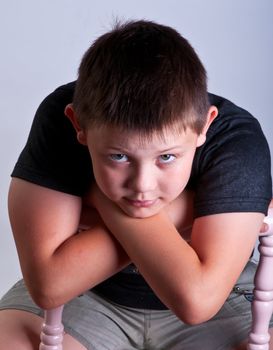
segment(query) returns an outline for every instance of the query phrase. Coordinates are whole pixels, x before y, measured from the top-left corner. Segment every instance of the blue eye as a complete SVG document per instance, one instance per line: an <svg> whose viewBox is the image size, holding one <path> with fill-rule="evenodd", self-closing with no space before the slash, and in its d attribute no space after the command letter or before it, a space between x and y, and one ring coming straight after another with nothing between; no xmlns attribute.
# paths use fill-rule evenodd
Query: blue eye
<svg viewBox="0 0 273 350"><path fill-rule="evenodd" d="M169 163L175 160L176 157L172 154L163 154L165 155L160 155L160 163Z"/></svg>
<svg viewBox="0 0 273 350"><path fill-rule="evenodd" d="M110 159L116 162L124 162L128 161L128 157L126 155L122 154L111 154L110 157Z"/></svg>

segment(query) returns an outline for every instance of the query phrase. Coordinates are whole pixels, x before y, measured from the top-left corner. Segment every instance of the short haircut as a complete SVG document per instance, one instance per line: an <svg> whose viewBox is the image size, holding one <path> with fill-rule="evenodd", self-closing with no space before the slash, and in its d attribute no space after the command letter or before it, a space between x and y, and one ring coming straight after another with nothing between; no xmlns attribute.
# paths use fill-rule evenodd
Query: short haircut
<svg viewBox="0 0 273 350"><path fill-rule="evenodd" d="M112 30L96 39L84 55L81 62L73 102L73 106L79 122L82 128L93 126L99 127L107 125L120 127L125 130L135 130L145 134L150 134L156 131L161 131L176 124L185 129L189 127L199 135L206 121L206 116L209 108L206 71L196 53L188 41L172 28L149 21L141 20L122 23L116 23Z"/></svg>

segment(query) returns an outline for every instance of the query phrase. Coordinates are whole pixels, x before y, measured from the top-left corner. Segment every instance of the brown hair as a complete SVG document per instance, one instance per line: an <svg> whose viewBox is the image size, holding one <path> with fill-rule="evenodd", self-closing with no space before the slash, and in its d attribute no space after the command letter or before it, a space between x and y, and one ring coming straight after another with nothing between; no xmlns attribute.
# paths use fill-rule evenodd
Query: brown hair
<svg viewBox="0 0 273 350"><path fill-rule="evenodd" d="M85 53L81 62L73 103L76 114L81 127L112 125L120 127L126 130L136 130L146 134L171 126L178 122L183 128L189 127L198 134L202 131L206 118L209 106L207 91L206 72L199 58L188 41L172 28L149 21L140 20L127 22L122 24L118 23L111 31L99 37Z"/></svg>

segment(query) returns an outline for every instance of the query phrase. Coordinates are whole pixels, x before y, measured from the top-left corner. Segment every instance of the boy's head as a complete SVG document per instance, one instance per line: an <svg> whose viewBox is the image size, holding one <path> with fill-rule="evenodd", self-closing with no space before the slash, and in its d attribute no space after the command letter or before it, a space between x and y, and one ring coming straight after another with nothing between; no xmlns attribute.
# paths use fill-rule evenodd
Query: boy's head
<svg viewBox="0 0 273 350"><path fill-rule="evenodd" d="M73 103L74 110L81 128L85 129L91 126L115 126L128 131L138 131L146 135L174 125L182 129L189 127L199 135L205 124L209 106L206 81L206 72L200 60L188 41L172 28L147 21L136 21L116 25L114 29L98 38L84 55L80 67Z"/></svg>
<svg viewBox="0 0 273 350"><path fill-rule="evenodd" d="M76 129L79 142L87 146L92 159L93 171L97 184L104 194L130 216L143 217L151 216L173 201L184 189L188 181L196 148L204 143L207 129L217 113L216 107L209 106L208 100L205 69L189 43L171 28L147 21L138 21L118 25L110 32L98 38L85 54L81 63L72 106L68 105L65 111Z"/></svg>

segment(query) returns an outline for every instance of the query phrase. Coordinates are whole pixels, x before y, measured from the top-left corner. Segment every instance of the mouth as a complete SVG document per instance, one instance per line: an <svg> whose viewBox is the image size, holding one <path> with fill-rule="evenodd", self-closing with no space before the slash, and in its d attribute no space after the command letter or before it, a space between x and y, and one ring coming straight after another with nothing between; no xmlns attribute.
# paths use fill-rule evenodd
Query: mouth
<svg viewBox="0 0 273 350"><path fill-rule="evenodd" d="M131 205L137 208L148 208L154 205L157 201L157 199L151 200L134 200L126 198L126 201Z"/></svg>

